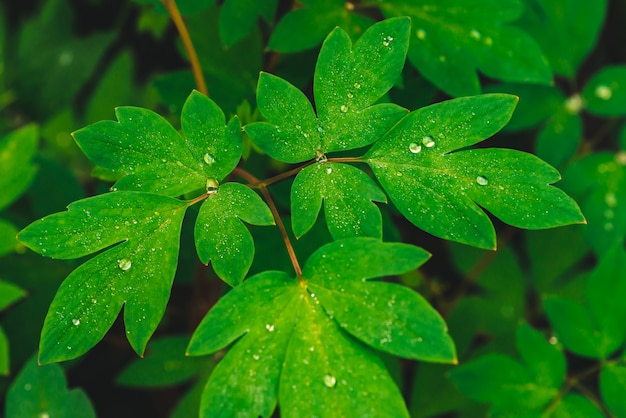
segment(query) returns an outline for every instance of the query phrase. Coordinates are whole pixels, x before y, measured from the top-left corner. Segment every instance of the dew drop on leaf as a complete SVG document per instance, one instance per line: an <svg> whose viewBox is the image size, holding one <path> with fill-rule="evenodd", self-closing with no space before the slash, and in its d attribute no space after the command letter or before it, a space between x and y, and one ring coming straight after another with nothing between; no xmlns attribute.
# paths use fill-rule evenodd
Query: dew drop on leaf
<svg viewBox="0 0 626 418"><path fill-rule="evenodd" d="M336 377L328 374L324 376L323 381L325 386L329 388L331 388L335 387L336 383Z"/></svg>
<svg viewBox="0 0 626 418"><path fill-rule="evenodd" d="M477 176L476 181L479 185L484 186L488 184L488 179L486 177L482 176Z"/></svg>
<svg viewBox="0 0 626 418"><path fill-rule="evenodd" d="M435 146L435 142L432 137L427 135L422 138L422 144L428 148Z"/></svg>
<svg viewBox="0 0 626 418"><path fill-rule="evenodd" d="M346 113L348 111L348 107L346 105L342 105L340 108L340 109L342 113Z"/></svg>
<svg viewBox="0 0 626 418"><path fill-rule="evenodd" d="M132 261L126 258L122 258L124 259L118 260L118 265L121 270L126 271L130 269L132 265Z"/></svg>
<svg viewBox="0 0 626 418"><path fill-rule="evenodd" d="M361 85L358 83L354 83L354 85L353 85L355 89L360 89Z"/></svg>
<svg viewBox="0 0 626 418"><path fill-rule="evenodd" d="M416 154L420 152L421 150L421 145L420 145L416 143L411 143L409 146L409 148L410 152Z"/></svg>
<svg viewBox="0 0 626 418"><path fill-rule="evenodd" d="M72 321L73 325L77 326L80 325L80 320L78 319L72 319Z"/></svg>
<svg viewBox="0 0 626 418"><path fill-rule="evenodd" d="M603 100L609 100L612 96L612 92L611 88L605 85L599 85L594 89L594 94L599 98Z"/></svg>
<svg viewBox="0 0 626 418"><path fill-rule="evenodd" d="M332 173L332 169L331 167L327 167L325 171L326 171L327 174L331 174Z"/></svg>
<svg viewBox="0 0 626 418"><path fill-rule="evenodd" d="M548 340L548 342L552 345L556 345L558 342L558 340L556 336L551 336Z"/></svg>
<svg viewBox="0 0 626 418"><path fill-rule="evenodd" d="M480 40L482 36L481 36L480 32L474 29L473 28L470 32L470 37L476 40Z"/></svg>
<svg viewBox="0 0 626 418"><path fill-rule="evenodd" d="M203 158L204 162L209 165L211 165L215 162L215 158L212 154L208 153L206 153Z"/></svg>
<svg viewBox="0 0 626 418"><path fill-rule="evenodd" d="M419 29L416 31L416 35L418 39L423 40L426 38L426 33L423 29Z"/></svg>
<svg viewBox="0 0 626 418"><path fill-rule="evenodd" d="M254 360L259 360L260 358L260 356L256 354L254 354L253 357Z"/></svg>
<svg viewBox="0 0 626 418"><path fill-rule="evenodd" d="M268 330L266 331L273 332L275 328L273 324L266 324L265 328Z"/></svg>

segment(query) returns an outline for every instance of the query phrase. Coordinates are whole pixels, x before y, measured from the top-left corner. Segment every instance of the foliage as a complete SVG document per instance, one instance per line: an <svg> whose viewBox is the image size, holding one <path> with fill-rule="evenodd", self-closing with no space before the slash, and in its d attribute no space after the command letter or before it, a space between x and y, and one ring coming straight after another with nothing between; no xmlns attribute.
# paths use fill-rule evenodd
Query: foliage
<svg viewBox="0 0 626 418"><path fill-rule="evenodd" d="M373 0L357 1L133 0L51 1L0 6L0 108L3 112L0 147L0 376L1 408L7 416L285 416L459 416L596 417L625 415L626 375L625 345L626 237L626 68L618 61L620 46L611 43L626 9L619 1L582 4L573 0L439 1Z"/></svg>

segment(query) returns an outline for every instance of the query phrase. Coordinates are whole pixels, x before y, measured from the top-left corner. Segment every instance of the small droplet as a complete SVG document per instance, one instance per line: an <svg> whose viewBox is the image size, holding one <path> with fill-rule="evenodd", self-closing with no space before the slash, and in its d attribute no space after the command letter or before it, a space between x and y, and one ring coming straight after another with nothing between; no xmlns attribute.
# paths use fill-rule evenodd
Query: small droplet
<svg viewBox="0 0 626 418"><path fill-rule="evenodd" d="M329 388L333 388L336 384L336 377L328 374L324 376L323 381L325 386Z"/></svg>
<svg viewBox="0 0 626 418"><path fill-rule="evenodd" d="M491 37L488 36L484 38L484 44L488 46L491 46L493 43L493 41Z"/></svg>
<svg viewBox="0 0 626 418"><path fill-rule="evenodd" d="M265 328L268 330L266 331L273 332L275 328L273 324L266 324Z"/></svg>
<svg viewBox="0 0 626 418"><path fill-rule="evenodd" d="M349 92L347 95L348 98L351 99L355 96L353 94Z"/></svg>
<svg viewBox="0 0 626 418"><path fill-rule="evenodd" d="M578 94L574 94L566 100L565 104L565 108L568 112L569 113L574 115L579 113L582 109L584 104L582 99L580 95Z"/></svg>
<svg viewBox="0 0 626 418"><path fill-rule="evenodd" d="M176 165L182 167L183 165L184 164L180 161L176 161Z"/></svg>
<svg viewBox="0 0 626 418"><path fill-rule="evenodd" d="M415 143L411 143L409 146L409 148L410 152L416 154L420 152L422 147L419 144Z"/></svg>
<svg viewBox="0 0 626 418"><path fill-rule="evenodd" d="M215 161L215 159L213 155L209 153L206 153L203 158L206 164L210 165L214 163Z"/></svg>
<svg viewBox="0 0 626 418"><path fill-rule="evenodd" d="M332 169L331 167L327 167L325 171L326 171L327 174L331 174L332 173Z"/></svg>
<svg viewBox="0 0 626 418"><path fill-rule="evenodd" d="M548 340L548 342L552 345L556 345L558 342L558 338L555 336L550 336Z"/></svg>
<svg viewBox="0 0 626 418"><path fill-rule="evenodd" d="M45 412L41 412L38 416L38 418L50 418L50 417L49 413Z"/></svg>
<svg viewBox="0 0 626 418"><path fill-rule="evenodd" d="M317 131L318 129L318 132L322 133L324 130L322 126L318 126Z"/></svg>
<svg viewBox="0 0 626 418"><path fill-rule="evenodd" d="M477 176L476 181L479 185L484 186L488 184L488 179L486 177L482 176Z"/></svg>
<svg viewBox="0 0 626 418"><path fill-rule="evenodd" d="M132 265L132 261L126 258L122 258L124 259L118 260L118 265L121 270L126 271L130 269Z"/></svg>
<svg viewBox="0 0 626 418"><path fill-rule="evenodd" d="M32 385L30 384L25 384L24 386L24 390L29 391L32 389Z"/></svg>
<svg viewBox="0 0 626 418"><path fill-rule="evenodd" d="M260 358L260 356L256 354L254 354L253 357L254 360L259 360Z"/></svg>
<svg viewBox="0 0 626 418"><path fill-rule="evenodd" d="M346 113L348 111L348 107L345 105L341 105L340 109L342 113Z"/></svg>
<svg viewBox="0 0 626 418"><path fill-rule="evenodd" d="M73 325L77 326L80 325L80 320L78 319L72 319L72 321Z"/></svg>
<svg viewBox="0 0 626 418"><path fill-rule="evenodd" d="M360 89L361 85L358 83L354 83L354 85L353 85L355 89Z"/></svg>
<svg viewBox="0 0 626 418"><path fill-rule="evenodd" d="M418 29L416 33L417 38L421 40L424 40L426 37L426 32L422 29Z"/></svg>
<svg viewBox="0 0 626 418"><path fill-rule="evenodd" d="M206 186L206 193L209 194L213 194L217 193L219 187L219 183L214 179L207 179Z"/></svg>
<svg viewBox="0 0 626 418"><path fill-rule="evenodd" d="M435 146L435 142L431 136L424 136L422 139L422 144L428 148Z"/></svg>
<svg viewBox="0 0 626 418"><path fill-rule="evenodd" d="M599 85L594 89L594 94L599 98L603 100L607 100L611 99L612 95L613 92L611 88L605 85Z"/></svg>

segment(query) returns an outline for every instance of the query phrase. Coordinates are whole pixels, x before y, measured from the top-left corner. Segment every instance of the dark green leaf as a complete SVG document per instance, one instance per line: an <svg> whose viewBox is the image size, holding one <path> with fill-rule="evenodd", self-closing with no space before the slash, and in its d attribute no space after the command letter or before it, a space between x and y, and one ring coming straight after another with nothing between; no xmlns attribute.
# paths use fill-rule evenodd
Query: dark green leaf
<svg viewBox="0 0 626 418"><path fill-rule="evenodd" d="M190 358L185 356L185 350L189 340L188 337L164 337L152 341L148 347L145 358L136 360L123 370L117 378L117 383L125 386L138 387L165 387L182 383L196 376L211 365L211 360L204 358Z"/></svg>
<svg viewBox="0 0 626 418"><path fill-rule="evenodd" d="M536 411L547 403L558 394L558 389L554 388L544 387L535 383L528 370L519 363L509 357L497 354L490 354L452 370L450 378L466 396L480 402L491 403L501 410L523 412Z"/></svg>
<svg viewBox="0 0 626 418"><path fill-rule="evenodd" d="M197 355L213 353L238 340L214 370L203 395L201 416L244 414L250 416L270 416L279 399L282 415L295 417L313 413L319 415L331 410L339 416L367 416L383 401L387 405L383 416L407 416L400 394L381 362L370 349L352 338L348 333L373 346L408 357L450 362L455 361L454 348L446 332L444 322L425 301L415 294L399 286L365 280L391 274L399 274L418 267L429 256L424 250L404 244L385 244L374 238L352 238L331 243L321 248L309 259L299 280L280 272L265 272L252 277L234 289L218 302L204 319L192 337L188 350L189 354ZM344 306L349 306L351 313L357 312L357 318L343 313ZM355 292L346 291L344 297L340 285Z"/></svg>
<svg viewBox="0 0 626 418"><path fill-rule="evenodd" d="M564 396L555 406L551 414L547 417L554 418L604 418L605 416L592 401L585 397L574 393L569 393Z"/></svg>
<svg viewBox="0 0 626 418"><path fill-rule="evenodd" d="M125 304L124 318L129 341L138 354L142 354L149 339L162 317L168 300L178 258L180 228L188 203L163 196L133 192L115 192L71 203L66 212L51 215L30 225L20 233L19 239L36 252L55 258L77 258L108 248L73 271L62 284L49 309L44 325L40 347L40 362L45 363L76 358L87 351L101 340Z"/></svg>
<svg viewBox="0 0 626 418"><path fill-rule="evenodd" d="M47 417L70 418L95 418L95 413L92 405L85 393L79 389L68 390L65 376L62 368L55 364L41 366L37 364L36 358L32 358L26 364L10 387L6 398L6 417Z"/></svg>
<svg viewBox="0 0 626 418"><path fill-rule="evenodd" d="M15 249L18 244L16 237L18 230L10 223L0 218L0 257L11 252Z"/></svg>
<svg viewBox="0 0 626 418"><path fill-rule="evenodd" d="M404 18L386 20L369 28L352 48L351 40L343 30L337 28L328 36L321 50L315 74L314 91L317 113L317 119L311 104L301 91L282 79L263 73L259 80L257 99L260 111L269 122L254 123L246 126L246 131L255 143L272 157L284 162L296 163L320 157L329 152L353 149L370 144L381 136L407 112L403 108L392 104L371 105L391 88L401 72L405 58L408 41L409 20Z"/></svg>
<svg viewBox="0 0 626 418"><path fill-rule="evenodd" d="M277 4L277 0L265 0L260 2L253 0L225 0L220 10L219 23L220 38L225 46L231 46L244 37L251 31L260 15L264 16L267 20L271 20L276 10Z"/></svg>
<svg viewBox="0 0 626 418"><path fill-rule="evenodd" d="M567 366L565 356L558 346L549 343L545 337L541 332L535 330L526 323L518 325L516 342L517 348L526 367L530 372L537 384L546 388L551 388L558 390L565 381Z"/></svg>
<svg viewBox="0 0 626 418"><path fill-rule="evenodd" d="M256 225L273 225L274 221L271 211L258 195L244 185L237 183L225 183L219 187L216 193L210 194L201 207L195 226L195 240L197 250L200 260L207 265L211 261L214 269L218 276L232 286L238 285L243 279L251 266L254 256L254 243L251 235L241 221Z"/></svg>
<svg viewBox="0 0 626 418"><path fill-rule="evenodd" d="M115 185L115 189L126 190L138 190L176 196L206 187L208 179L222 180L236 165L241 154L241 135L239 120L233 117L226 127L224 114L215 103L200 93L194 91L186 101L181 118L185 139L163 118L150 110L133 107L120 107L116 109L117 121L101 121L74 132L73 136L85 154L99 166L124 175Z"/></svg>
<svg viewBox="0 0 626 418"><path fill-rule="evenodd" d="M0 211L8 206L24 192L28 187L33 179L36 172L36 168L31 161L37 150L38 134L38 128L34 125L28 125L9 133L0 138L0 187L2 191L0 194Z"/></svg>
<svg viewBox="0 0 626 418"><path fill-rule="evenodd" d="M0 376L8 375L10 370L9 347L9 342L4 330L0 326Z"/></svg>
<svg viewBox="0 0 626 418"><path fill-rule="evenodd" d="M582 93L582 97L585 102L585 109L592 113L603 116L619 116L626 115L626 66L614 66L603 68L590 79L585 86Z"/></svg>
<svg viewBox="0 0 626 418"><path fill-rule="evenodd" d="M622 365L612 364L608 364L603 367L600 376L600 389L603 401L614 416L617 417L626 416L626 404L623 402L626 397L626 368Z"/></svg>
<svg viewBox="0 0 626 418"><path fill-rule="evenodd" d="M508 81L549 84L552 78L548 62L533 39L524 32L509 24L521 15L522 5L516 0L450 0L442 4L436 1L424 2L417 2L410 0L381 0L379 4L386 16L410 16L413 23L411 44L408 55L409 60L423 75L444 91L454 96L472 95L480 92L478 70L490 77Z"/></svg>
<svg viewBox="0 0 626 418"><path fill-rule="evenodd" d="M578 114L573 114L565 108L562 108L552 116L538 134L536 145L536 155L547 162L557 167L562 166L569 159L574 156L583 136L583 123L581 118Z"/></svg>
<svg viewBox="0 0 626 418"><path fill-rule="evenodd" d="M564 171L563 189L572 194L580 204L589 224L584 230L586 240L598 255L602 255L616 243L623 243L626 235L626 153L622 152L616 154L605 152L591 154L568 166Z"/></svg>
<svg viewBox="0 0 626 418"><path fill-rule="evenodd" d="M25 290L9 282L0 279L0 311L7 308L10 305L23 298L26 294Z"/></svg>
<svg viewBox="0 0 626 418"><path fill-rule="evenodd" d="M595 45L603 25L606 8L606 1L602 0L586 2L574 2L567 0L553 0L549 1L535 0L526 0L525 14L519 23L541 46L549 61L554 72L572 79L577 74L580 64Z"/></svg>
<svg viewBox="0 0 626 418"><path fill-rule="evenodd" d="M323 202L326 222L331 235L336 239L358 236L382 237L382 219L379 209L373 202L386 202L386 196L380 189L363 171L348 165L329 162L319 162L302 170L295 179L291 191L291 203L292 225L295 236L299 238L311 229L315 222Z"/></svg>
<svg viewBox="0 0 626 418"><path fill-rule="evenodd" d="M575 202L560 190L549 185L560 179L559 173L553 168L532 155L509 149L478 149L462 150L495 134L509 119L516 102L516 97L500 94L450 100L411 112L376 143L364 157L395 205L405 217L418 227L436 236L484 248L495 248L495 233L489 218L477 205L483 207L506 223L522 228L539 229L574 223L581 223L585 221Z"/></svg>

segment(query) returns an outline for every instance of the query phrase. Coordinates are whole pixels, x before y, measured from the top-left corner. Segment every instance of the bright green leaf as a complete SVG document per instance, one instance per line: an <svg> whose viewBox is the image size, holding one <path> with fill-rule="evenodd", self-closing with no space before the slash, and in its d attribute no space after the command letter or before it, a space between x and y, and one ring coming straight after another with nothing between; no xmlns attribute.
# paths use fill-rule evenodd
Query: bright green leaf
<svg viewBox="0 0 626 418"><path fill-rule="evenodd" d="M614 66L603 68L590 79L585 86L582 93L582 97L585 102L585 109L594 114L602 116L621 116L626 115L626 66Z"/></svg>
<svg viewBox="0 0 626 418"><path fill-rule="evenodd" d="M189 340L188 337L164 337L152 341L148 346L145 358L136 360L123 370L116 380L119 385L142 388L159 387L165 387L180 384L196 376L211 365L211 360L204 358L190 358L185 356L185 350Z"/></svg>
<svg viewBox="0 0 626 418"><path fill-rule="evenodd" d="M181 224L188 204L168 197L136 192L114 192L75 202L68 206L68 211L51 215L33 223L20 233L19 238L25 245L37 252L51 257L64 259L81 257L104 249L108 249L80 266L67 277L59 289L50 307L44 324L40 346L40 362L45 363L76 358L86 352L101 340L125 304L124 316L127 338L137 353L141 355L164 313L177 265Z"/></svg>
<svg viewBox="0 0 626 418"><path fill-rule="evenodd" d="M0 211L8 206L24 192L28 187L33 179L36 172L36 168L31 162L37 150L38 134L38 128L34 125L29 125L13 131L0 138L0 187L2 191L0 194Z"/></svg>
<svg viewBox="0 0 626 418"><path fill-rule="evenodd" d="M336 239L358 236L382 237L382 219L379 209L373 202L386 202L386 196L374 182L363 171L348 165L329 162L319 162L302 170L295 179L291 191L291 203L292 225L295 236L299 238L311 229L316 221L323 202L326 222L331 235Z"/></svg>
<svg viewBox="0 0 626 418"><path fill-rule="evenodd" d="M11 283L6 281L0 280L0 311L24 297L26 294L25 290Z"/></svg>
<svg viewBox="0 0 626 418"><path fill-rule="evenodd" d="M282 415L294 417L331 410L339 416L364 416L377 409L382 401L387 405L385 416L407 416L400 394L380 361L370 349L346 334L350 333L365 343L412 358L422 358L450 362L454 361L454 348L446 332L444 323L432 308L420 297L400 286L363 280L391 274L400 274L415 268L427 259L428 254L419 248L404 244L385 244L374 238L352 238L331 243L319 249L307 262L300 280L277 271L258 274L232 290L213 307L193 335L187 352L192 355L211 354L237 341L216 367L203 394L201 416L244 414L248 416L271 416L279 399ZM353 318L337 309L336 301L348 303L361 320ZM351 300L351 292L341 295L342 284L366 299ZM376 317L371 316L372 311L380 311Z"/></svg>
<svg viewBox="0 0 626 418"><path fill-rule="evenodd" d="M91 418L96 416L93 407L86 394L80 389L68 390L65 376L61 366L54 364L41 366L37 364L36 358L32 358L24 367L13 382L8 391L6 401L6 417L47 417L70 418Z"/></svg>
<svg viewBox="0 0 626 418"><path fill-rule="evenodd" d="M550 84L552 77L549 65L535 41L527 33L509 24L521 15L522 9L520 2L513 0L448 0L443 5L440 1L418 2L410 0L379 0L379 4L386 16L410 16L413 24L411 41L408 57L411 63L427 78L444 91L454 96L472 95L481 92L477 70L490 77L505 81Z"/></svg>
<svg viewBox="0 0 626 418"><path fill-rule="evenodd" d="M244 37L250 32L256 23L259 15L265 16L266 20L271 20L276 10L277 4L277 0L265 0L260 2L253 0L225 0L220 10L219 23L220 38L225 46L231 46Z"/></svg>
<svg viewBox="0 0 626 418"><path fill-rule="evenodd" d="M623 402L626 397L626 368L622 365L612 364L608 364L603 367L600 376L600 391L605 404L614 416L617 417L626 416L626 404Z"/></svg>
<svg viewBox="0 0 626 418"><path fill-rule="evenodd" d="M583 2L573 2L569 0L553 0L549 1L535 0L525 0L526 5L523 16L519 23L541 46L543 51L550 62L553 72L573 79L585 57L594 48L602 27L606 10L606 0Z"/></svg>
<svg viewBox="0 0 626 418"><path fill-rule="evenodd" d="M200 209L195 228L195 240L197 250L200 260L207 265L211 261L214 269L218 276L232 286L238 285L243 279L251 266L254 255L254 243L251 235L241 221L256 225L273 225L274 221L271 211L258 195L244 185L237 183L225 183L219 187L217 192L208 196Z"/></svg>
<svg viewBox="0 0 626 418"><path fill-rule="evenodd" d="M257 100L261 114L270 122L262 122L246 125L246 131L254 142L272 157L284 162L295 163L320 157L329 152L353 149L370 144L381 136L407 112L403 108L392 104L371 105L391 88L401 72L404 62L408 40L409 20L403 18L385 20L369 28L352 48L351 40L345 32L338 28L328 36L320 52L315 74L314 91L317 113L317 118L311 104L303 93L287 82L277 77L262 73L258 83Z"/></svg>
<svg viewBox="0 0 626 418"><path fill-rule="evenodd" d="M15 237L16 237L18 230L10 223L0 218L0 257L11 252L14 250L18 243Z"/></svg>
<svg viewBox="0 0 626 418"><path fill-rule="evenodd" d="M553 168L532 155L513 150L496 148L461 150L483 140L496 133L509 119L516 102L516 97L500 94L491 94L474 97L450 100L411 112L378 141L364 157L394 204L407 219L420 228L439 237L484 248L495 248L495 232L489 219L478 205L483 207L506 223L522 228L540 229L585 221L575 202L560 190L549 185L560 179L559 173Z"/></svg>
<svg viewBox="0 0 626 418"><path fill-rule="evenodd" d="M200 93L193 91L184 105L181 120L185 136L184 140L165 119L150 110L133 107L120 107L116 109L117 121L101 121L74 132L73 136L85 154L99 166L124 175L115 185L115 189L144 191L176 196L206 187L207 179L222 180L238 163L241 152L241 134L239 120L233 117L226 127L224 114L215 103Z"/></svg>
<svg viewBox="0 0 626 418"><path fill-rule="evenodd" d="M539 410L558 394L558 389L546 387L535 383L529 372L524 366L509 357L498 354L489 354L457 368L451 371L450 378L463 394L476 401L493 404L500 410L515 411L519 413Z"/></svg>
<svg viewBox="0 0 626 418"><path fill-rule="evenodd" d="M567 363L564 354L558 346L549 343L545 337L541 332L535 330L526 323L523 323L518 326L517 331L516 345L521 357L524 362L526 367L531 373L536 383L547 388L559 389L565 380L567 368Z"/></svg>

